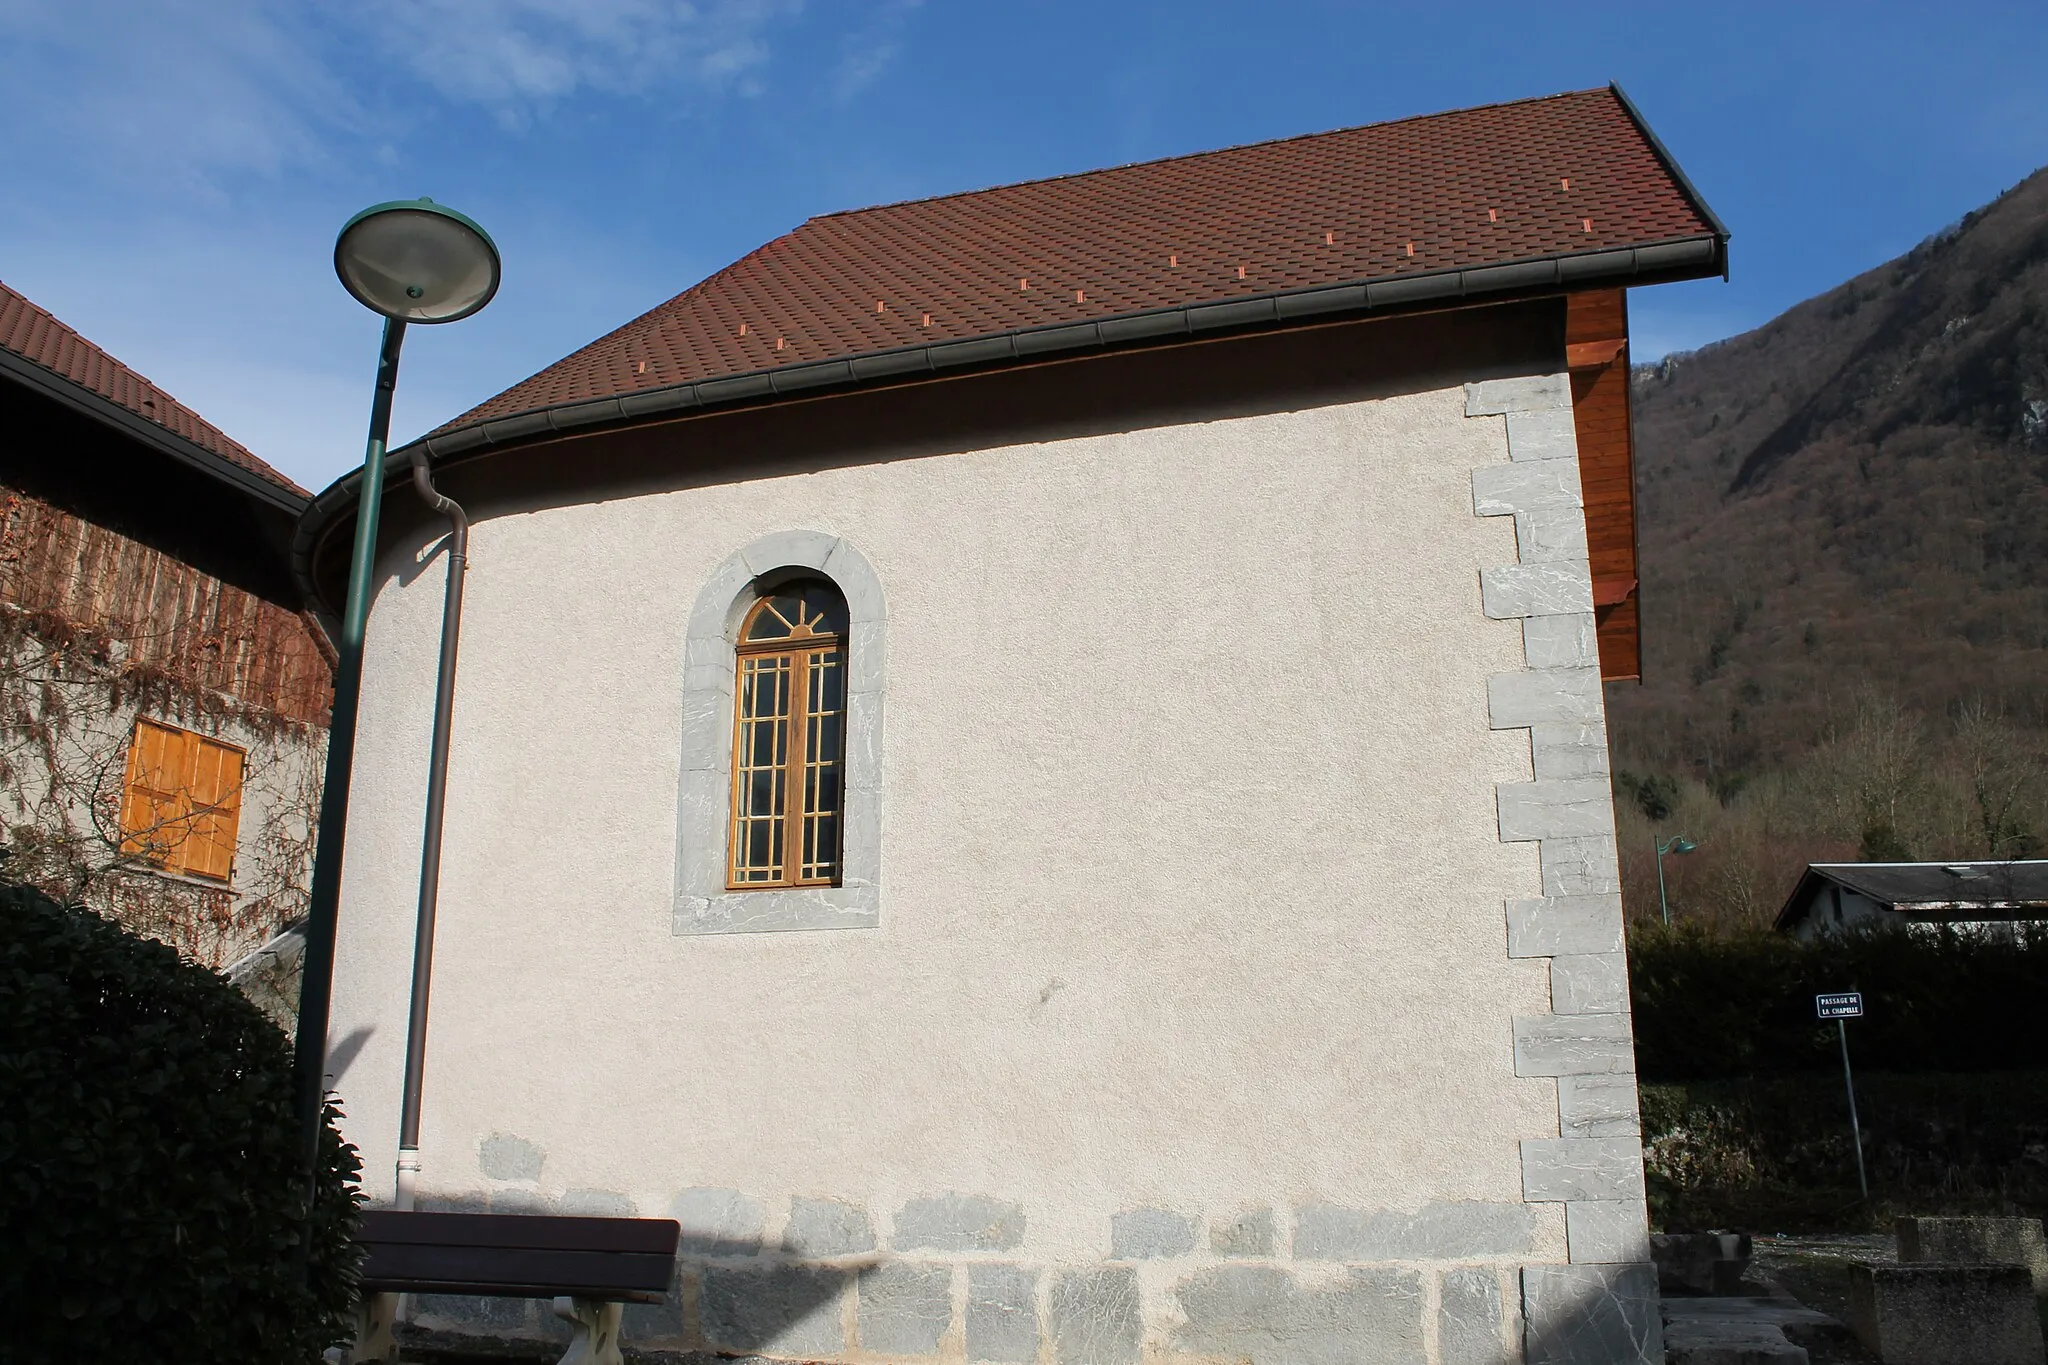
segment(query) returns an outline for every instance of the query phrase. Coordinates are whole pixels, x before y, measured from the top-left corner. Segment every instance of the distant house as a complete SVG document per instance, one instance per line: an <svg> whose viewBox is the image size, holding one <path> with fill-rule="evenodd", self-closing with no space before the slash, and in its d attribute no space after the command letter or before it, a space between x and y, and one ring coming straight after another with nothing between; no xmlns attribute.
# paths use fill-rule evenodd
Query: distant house
<svg viewBox="0 0 2048 1365"><path fill-rule="evenodd" d="M687 1232L678 1299L630 1326L641 1344L843 1362L1658 1361L1601 680L1638 672L1626 288L1723 273L1726 234L1618 91L1599 89L814 218L408 449L383 490L344 480L318 496L299 533L310 588L338 603L359 499L384 498L339 932L331 1053L371 1198L391 1199L447 530L400 480L415 453L474 518L454 720L418 1184L423 1203L673 1212ZM426 1319L470 1331L507 1330L460 1300L427 1300Z"/></svg>
<svg viewBox="0 0 2048 1365"><path fill-rule="evenodd" d="M2010 932L2014 925L2031 922L2048 925L2048 860L1932 863L1809 864L1775 921L1776 929L1806 938L1837 930L1882 926L1923 927L1943 926L1981 932Z"/></svg>
<svg viewBox="0 0 2048 1365"><path fill-rule="evenodd" d="M302 912L325 741L331 675L324 642L287 570L290 535L309 495L212 425L9 287L0 288L0 616L0 840L10 851L6 874L96 907L216 968L231 965Z"/></svg>

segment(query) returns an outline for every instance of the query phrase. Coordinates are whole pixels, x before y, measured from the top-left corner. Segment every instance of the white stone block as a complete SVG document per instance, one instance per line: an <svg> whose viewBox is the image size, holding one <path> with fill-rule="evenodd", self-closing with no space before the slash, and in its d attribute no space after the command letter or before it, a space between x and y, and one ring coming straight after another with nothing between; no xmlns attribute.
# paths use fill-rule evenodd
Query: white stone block
<svg viewBox="0 0 2048 1365"><path fill-rule="evenodd" d="M1521 1143L1524 1198L1532 1202L1592 1200L1639 1200L1643 1198L1642 1149L1637 1141L1622 1137L1600 1138L1550 1138L1525 1140Z"/></svg>
<svg viewBox="0 0 2048 1365"><path fill-rule="evenodd" d="M1575 511L1583 508L1583 493L1576 461L1551 461L1531 464L1525 463L1481 467L1472 473L1474 514L1484 517L1536 511Z"/></svg>
<svg viewBox="0 0 2048 1365"><path fill-rule="evenodd" d="M1610 784L1599 777L1497 784L1497 807L1501 842L1604 836L1611 841L1614 827Z"/></svg>
<svg viewBox="0 0 2048 1365"><path fill-rule="evenodd" d="M1587 560L1589 552L1584 515L1579 508L1518 512L1515 517L1519 560L1524 564L1560 561Z"/></svg>
<svg viewBox="0 0 2048 1365"><path fill-rule="evenodd" d="M1569 409L1572 402L1568 375L1561 373L1475 382L1466 385L1467 417Z"/></svg>
<svg viewBox="0 0 2048 1365"><path fill-rule="evenodd" d="M1540 851L1544 895L1551 896L1604 894L1620 890L1617 853L1611 827L1593 836L1545 838Z"/></svg>
<svg viewBox="0 0 2048 1365"><path fill-rule="evenodd" d="M1529 1365L1662 1365L1666 1358L1659 1315L1656 1271L1650 1264L1625 1265L1564 1265L1526 1266L1522 1273L1525 1362Z"/></svg>
<svg viewBox="0 0 2048 1365"><path fill-rule="evenodd" d="M1556 1014L1602 1014L1628 1012L1630 1004L1626 959L1620 949L1621 921L1617 897L1612 919L1614 950L1555 954L1551 963L1552 1009Z"/></svg>
<svg viewBox="0 0 2048 1365"><path fill-rule="evenodd" d="M1630 1018L1624 1014L1600 1015L1555 1015L1521 1016L1513 1020L1516 1075L1525 1077L1595 1075L1632 1075L1634 1066Z"/></svg>
<svg viewBox="0 0 2048 1365"><path fill-rule="evenodd" d="M1567 724L1535 724L1531 726L1532 755L1535 777L1539 779L1606 778L1611 774L1604 723Z"/></svg>
<svg viewBox="0 0 2048 1365"><path fill-rule="evenodd" d="M1590 725L1604 720L1600 675L1596 667L1548 669L1528 669L1492 675L1488 681L1489 717L1493 729L1521 728L1542 725Z"/></svg>
<svg viewBox="0 0 2048 1365"><path fill-rule="evenodd" d="M1568 406L1558 411L1507 414L1507 430L1510 459L1516 463L1561 460L1577 463L1576 435L1573 415Z"/></svg>
<svg viewBox="0 0 2048 1365"><path fill-rule="evenodd" d="M1509 957L1516 958L1594 954L1619 954L1622 947L1622 914L1619 894L1607 895L1512 900L1507 902Z"/></svg>
<svg viewBox="0 0 2048 1365"><path fill-rule="evenodd" d="M1624 1264L1645 1262L1650 1259L1646 1203L1638 1199L1572 1201L1566 1204L1568 1258L1574 1263Z"/></svg>
<svg viewBox="0 0 2048 1365"><path fill-rule="evenodd" d="M1481 570L1482 609L1489 618L1496 619L1584 613L1590 614L1593 606L1589 565L1586 561L1560 560L1527 565L1511 565Z"/></svg>
<svg viewBox="0 0 2048 1365"><path fill-rule="evenodd" d="M823 571L828 560L839 544L839 538L829 533L810 530L789 530L770 534L746 547L741 554L754 577L782 568L798 568Z"/></svg>
<svg viewBox="0 0 2048 1365"><path fill-rule="evenodd" d="M1525 618L1523 625L1525 657L1531 668L1590 666L1597 667L1599 662L1595 619L1589 610L1581 613L1569 613Z"/></svg>
<svg viewBox="0 0 2048 1365"><path fill-rule="evenodd" d="M1630 1075L1571 1075L1558 1077L1557 1083L1561 1135L1567 1137L1600 1137L1621 1136L1639 1138L1640 1129L1638 1084L1634 1076Z"/></svg>

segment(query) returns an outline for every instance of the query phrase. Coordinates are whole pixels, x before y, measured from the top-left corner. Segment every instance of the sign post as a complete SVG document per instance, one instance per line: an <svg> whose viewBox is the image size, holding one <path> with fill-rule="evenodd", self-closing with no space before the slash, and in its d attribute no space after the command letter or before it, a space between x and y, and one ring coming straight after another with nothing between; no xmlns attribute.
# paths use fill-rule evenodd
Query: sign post
<svg viewBox="0 0 2048 1365"><path fill-rule="evenodd" d="M1860 992L1842 992L1816 995L1816 1013L1820 1019L1833 1019L1837 1023L1852 1130L1852 1135L1855 1145L1859 1184L1863 1199L1867 1202L1869 1194L1860 1134L1860 1123L1857 1114L1846 1034L1846 1018L1863 1016L1864 1010Z"/></svg>

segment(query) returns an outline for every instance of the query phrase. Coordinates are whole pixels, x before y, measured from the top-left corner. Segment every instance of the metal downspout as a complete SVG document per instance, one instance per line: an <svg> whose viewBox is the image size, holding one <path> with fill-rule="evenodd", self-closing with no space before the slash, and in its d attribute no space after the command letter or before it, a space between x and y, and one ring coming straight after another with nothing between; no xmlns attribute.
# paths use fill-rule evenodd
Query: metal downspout
<svg viewBox="0 0 2048 1365"><path fill-rule="evenodd" d="M425 449L415 449L411 457L413 487L432 509L448 518L451 525L424 827L394 1207L403 1210L413 1209L419 1170L419 1128L446 794L446 779L466 564L469 520L460 506L434 488Z"/></svg>

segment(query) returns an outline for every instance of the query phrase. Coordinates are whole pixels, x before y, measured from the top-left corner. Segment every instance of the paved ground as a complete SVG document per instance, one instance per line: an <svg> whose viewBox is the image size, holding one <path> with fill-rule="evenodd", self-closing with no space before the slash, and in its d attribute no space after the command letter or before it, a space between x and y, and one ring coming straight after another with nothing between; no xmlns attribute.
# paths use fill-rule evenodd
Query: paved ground
<svg viewBox="0 0 2048 1365"><path fill-rule="evenodd" d="M1856 1340L1846 1325L1849 1305L1848 1266L1853 1261L1889 1262L1894 1256L1893 1239L1886 1234L1755 1238L1753 1263L1743 1285L1751 1292L1745 1297L1707 1298L1665 1297L1663 1304L1669 1365L1860 1365L1876 1360Z"/></svg>

